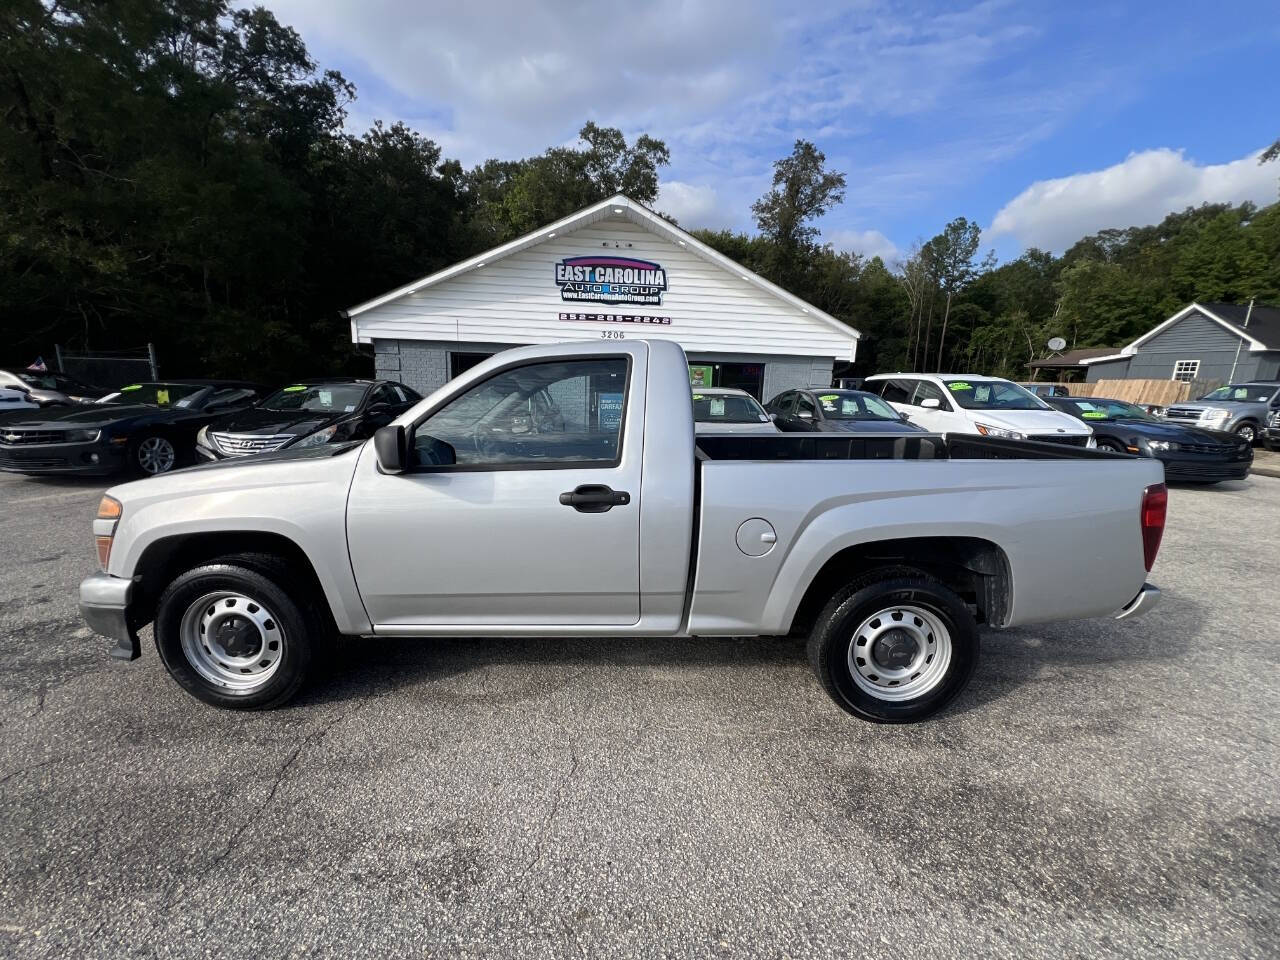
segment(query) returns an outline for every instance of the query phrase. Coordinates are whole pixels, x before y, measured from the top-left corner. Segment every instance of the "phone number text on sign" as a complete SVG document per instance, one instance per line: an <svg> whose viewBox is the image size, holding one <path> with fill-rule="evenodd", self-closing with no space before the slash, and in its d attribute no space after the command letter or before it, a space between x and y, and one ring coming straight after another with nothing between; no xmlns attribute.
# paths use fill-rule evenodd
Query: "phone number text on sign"
<svg viewBox="0 0 1280 960"><path fill-rule="evenodd" d="M671 325L672 319L668 316L632 315L618 315L598 313L579 313L563 312L559 314L560 321L571 321L638 324L659 325Z"/></svg>

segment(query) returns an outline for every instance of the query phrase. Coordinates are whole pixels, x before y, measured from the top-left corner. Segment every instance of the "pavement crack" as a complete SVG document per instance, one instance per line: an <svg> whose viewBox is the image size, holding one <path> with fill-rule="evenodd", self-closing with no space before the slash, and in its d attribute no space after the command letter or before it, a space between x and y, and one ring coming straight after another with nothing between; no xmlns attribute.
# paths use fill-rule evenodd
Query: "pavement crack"
<svg viewBox="0 0 1280 960"><path fill-rule="evenodd" d="M534 855L520 873L512 887L518 890L535 868L539 866L545 855L548 835L559 814L562 803L572 781L576 775L579 767L579 759L574 740L571 736L566 738L571 760L559 780L547 816L543 819L535 839L535 848Z"/></svg>
<svg viewBox="0 0 1280 960"><path fill-rule="evenodd" d="M0 778L0 786L14 778L27 773L68 760L75 759L75 755L67 755L49 759L14 770Z"/></svg>

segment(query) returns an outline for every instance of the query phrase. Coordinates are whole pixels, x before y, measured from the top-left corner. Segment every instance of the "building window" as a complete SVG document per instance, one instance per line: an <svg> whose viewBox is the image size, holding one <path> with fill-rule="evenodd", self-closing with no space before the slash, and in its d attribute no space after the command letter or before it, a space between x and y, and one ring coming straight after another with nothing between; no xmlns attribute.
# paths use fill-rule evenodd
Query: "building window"
<svg viewBox="0 0 1280 960"><path fill-rule="evenodd" d="M1177 381L1190 382L1195 380L1198 374L1200 360L1180 360L1175 362L1172 379Z"/></svg>

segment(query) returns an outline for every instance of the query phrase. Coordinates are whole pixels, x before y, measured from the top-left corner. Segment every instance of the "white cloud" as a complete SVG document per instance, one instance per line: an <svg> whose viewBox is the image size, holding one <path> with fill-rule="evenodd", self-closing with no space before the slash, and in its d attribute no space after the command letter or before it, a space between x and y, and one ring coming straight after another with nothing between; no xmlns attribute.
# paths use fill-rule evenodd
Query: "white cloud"
<svg viewBox="0 0 1280 960"><path fill-rule="evenodd" d="M717 229L741 229L741 212L732 210L724 204L716 189L708 185L699 185L672 180L661 182L655 209L676 218L681 227L687 230L700 228Z"/></svg>
<svg viewBox="0 0 1280 960"><path fill-rule="evenodd" d="M825 240L838 250L852 251L860 254L869 259L878 256L888 265L898 258L900 250L890 239L878 230L850 230L842 229L827 232L824 236Z"/></svg>
<svg viewBox="0 0 1280 960"><path fill-rule="evenodd" d="M1033 246L1060 252L1082 237L1103 229L1155 224L1169 213L1204 203L1252 201L1261 205L1277 201L1279 171L1274 164L1258 165L1258 151L1236 161L1214 165L1201 165L1186 157L1182 150L1163 148L1130 154L1122 163L1100 170L1034 183L996 213L989 231L992 236L1010 235L1025 247Z"/></svg>

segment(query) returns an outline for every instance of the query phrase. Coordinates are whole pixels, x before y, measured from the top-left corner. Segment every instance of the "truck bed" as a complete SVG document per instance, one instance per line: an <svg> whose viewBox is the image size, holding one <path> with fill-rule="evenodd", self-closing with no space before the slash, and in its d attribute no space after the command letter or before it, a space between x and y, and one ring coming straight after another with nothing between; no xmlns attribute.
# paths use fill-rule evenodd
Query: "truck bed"
<svg viewBox="0 0 1280 960"><path fill-rule="evenodd" d="M779 461L828 460L991 460L1100 459L1133 458L1099 450L1049 442L996 438L965 434L915 434L888 436L882 433L814 434L766 435L732 434L703 434L696 437L699 460Z"/></svg>

